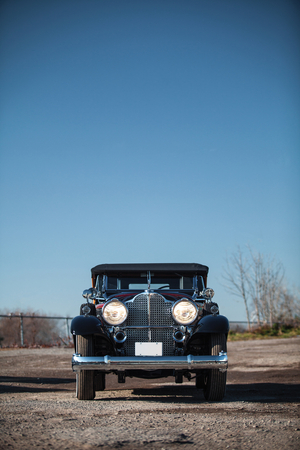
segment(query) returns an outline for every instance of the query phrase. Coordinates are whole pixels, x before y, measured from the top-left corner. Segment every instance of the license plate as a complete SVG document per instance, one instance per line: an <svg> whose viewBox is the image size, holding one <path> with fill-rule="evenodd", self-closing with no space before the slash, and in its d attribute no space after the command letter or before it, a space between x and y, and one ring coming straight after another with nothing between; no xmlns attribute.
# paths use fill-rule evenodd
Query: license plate
<svg viewBox="0 0 300 450"><path fill-rule="evenodd" d="M135 356L162 356L162 342L154 342L140 343L136 342L135 345Z"/></svg>

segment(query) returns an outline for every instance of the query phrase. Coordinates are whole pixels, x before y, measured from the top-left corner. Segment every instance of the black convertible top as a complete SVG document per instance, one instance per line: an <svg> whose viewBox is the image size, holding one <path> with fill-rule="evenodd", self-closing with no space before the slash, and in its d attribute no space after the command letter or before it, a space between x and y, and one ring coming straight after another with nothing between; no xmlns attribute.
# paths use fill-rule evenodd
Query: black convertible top
<svg viewBox="0 0 300 450"><path fill-rule="evenodd" d="M152 271L156 273L161 273L174 272L182 274L188 274L192 276L197 275L207 276L209 269L207 266L196 263L129 263L125 264L104 264L98 265L91 269L92 279L98 275L118 275L144 271Z"/></svg>

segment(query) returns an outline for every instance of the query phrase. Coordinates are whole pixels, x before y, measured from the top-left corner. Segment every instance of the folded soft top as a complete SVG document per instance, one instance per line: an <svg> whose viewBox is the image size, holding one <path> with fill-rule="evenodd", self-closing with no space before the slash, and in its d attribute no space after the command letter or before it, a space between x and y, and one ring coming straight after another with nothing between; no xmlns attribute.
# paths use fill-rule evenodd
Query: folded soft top
<svg viewBox="0 0 300 450"><path fill-rule="evenodd" d="M150 271L156 273L178 273L184 275L188 275L192 276L197 275L207 276L209 269L207 266L196 263L127 263L125 264L102 264L98 265L91 269L92 277L99 275L119 275L129 273Z"/></svg>

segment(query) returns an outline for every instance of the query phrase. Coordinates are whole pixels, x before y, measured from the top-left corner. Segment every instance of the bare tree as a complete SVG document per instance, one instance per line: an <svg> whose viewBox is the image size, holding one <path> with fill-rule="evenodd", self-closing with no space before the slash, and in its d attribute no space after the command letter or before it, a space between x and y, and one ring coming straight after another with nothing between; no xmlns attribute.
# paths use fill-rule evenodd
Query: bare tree
<svg viewBox="0 0 300 450"><path fill-rule="evenodd" d="M239 246L235 254L234 252L227 261L227 266L225 269L225 279L227 283L225 287L227 291L234 295L243 299L244 304L246 312L248 327L250 327L249 301L248 280L248 276L249 264L248 260L244 256Z"/></svg>
<svg viewBox="0 0 300 450"><path fill-rule="evenodd" d="M287 290L284 285L284 270L282 264L271 258L260 253L255 253L248 247L247 257L242 251L239 246L236 251L227 260L227 265L224 271L226 283L225 287L228 292L239 297L243 300L245 307L248 325L250 329L250 308L252 308L251 317L256 319L259 325L267 323L272 326L275 322L285 319L289 316L290 318L294 317L299 302L298 298Z"/></svg>
<svg viewBox="0 0 300 450"><path fill-rule="evenodd" d="M299 322L300 318L300 294L299 290L294 289L292 292L285 288L281 289L281 293L278 306L278 317L280 321L288 324L295 319Z"/></svg>
<svg viewBox="0 0 300 450"><path fill-rule="evenodd" d="M251 257L250 269L248 275L248 285L251 299L257 321L259 325L268 322L272 326L278 315L278 307L280 300L281 292L283 285L283 280L284 272L282 264L275 261L268 256L265 256L260 253L255 253L249 248L250 257Z"/></svg>

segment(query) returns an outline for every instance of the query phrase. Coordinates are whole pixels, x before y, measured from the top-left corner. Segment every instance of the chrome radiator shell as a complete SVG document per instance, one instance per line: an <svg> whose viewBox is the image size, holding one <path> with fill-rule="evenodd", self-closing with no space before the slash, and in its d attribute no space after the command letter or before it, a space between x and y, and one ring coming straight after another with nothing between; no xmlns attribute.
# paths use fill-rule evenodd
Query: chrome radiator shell
<svg viewBox="0 0 300 450"><path fill-rule="evenodd" d="M135 342L162 342L163 346L163 356L173 356L175 349L175 343L173 339L173 329L174 323L172 315L172 310L173 302L167 300L160 294L147 291L137 295L131 300L125 303L128 309L128 316L126 321L123 326L126 329L127 339L124 344L124 348L127 356L135 356Z"/></svg>

